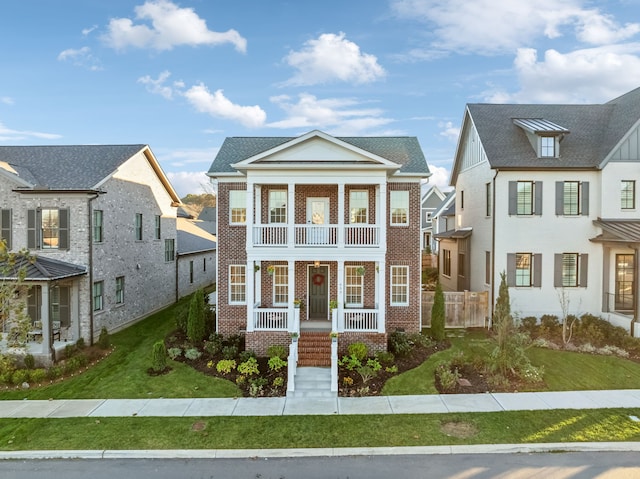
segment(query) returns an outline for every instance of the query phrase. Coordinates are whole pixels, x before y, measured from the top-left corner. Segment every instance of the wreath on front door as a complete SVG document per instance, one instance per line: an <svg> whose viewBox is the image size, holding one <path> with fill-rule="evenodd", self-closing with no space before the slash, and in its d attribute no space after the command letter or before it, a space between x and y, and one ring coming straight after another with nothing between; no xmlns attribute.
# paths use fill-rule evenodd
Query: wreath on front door
<svg viewBox="0 0 640 479"><path fill-rule="evenodd" d="M314 274L312 278L313 285L318 286L322 286L325 280L324 275L320 274Z"/></svg>

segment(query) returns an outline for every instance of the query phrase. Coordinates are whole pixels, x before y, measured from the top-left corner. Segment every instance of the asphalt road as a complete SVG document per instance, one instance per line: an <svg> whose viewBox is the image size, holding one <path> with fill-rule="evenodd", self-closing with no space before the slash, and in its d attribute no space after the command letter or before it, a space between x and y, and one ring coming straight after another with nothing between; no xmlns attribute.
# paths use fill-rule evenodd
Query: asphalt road
<svg viewBox="0 0 640 479"><path fill-rule="evenodd" d="M569 453L416 455L332 457L223 459L114 459L92 460L10 460L0 461L0 478L5 479L59 478L72 479L112 479L116 478L155 479L195 478L210 479L380 479L408 479L427 478L450 479L487 479L491 478L510 479L629 479L640 478L640 458L636 452L573 452Z"/></svg>

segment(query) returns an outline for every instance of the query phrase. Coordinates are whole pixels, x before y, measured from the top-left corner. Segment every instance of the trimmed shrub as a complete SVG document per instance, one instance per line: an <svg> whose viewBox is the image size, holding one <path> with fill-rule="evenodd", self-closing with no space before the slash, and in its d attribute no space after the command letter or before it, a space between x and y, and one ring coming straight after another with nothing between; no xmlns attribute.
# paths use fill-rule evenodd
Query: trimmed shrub
<svg viewBox="0 0 640 479"><path fill-rule="evenodd" d="M165 345L163 341L157 341L153 346L152 350L151 361L151 369L156 372L161 372L165 370L167 366L167 351Z"/></svg>
<svg viewBox="0 0 640 479"><path fill-rule="evenodd" d="M32 369L30 372L30 381L34 383L40 384L45 380L47 376L47 372L46 370L42 368L37 368L39 369Z"/></svg>
<svg viewBox="0 0 640 479"><path fill-rule="evenodd" d="M35 359L33 355L31 354L26 354L24 358L24 364L27 369L34 369L35 367Z"/></svg>
<svg viewBox="0 0 640 479"><path fill-rule="evenodd" d="M256 355L254 351L250 350L241 351L238 357L240 363L246 362L247 361L251 359L251 358L256 359Z"/></svg>
<svg viewBox="0 0 640 479"><path fill-rule="evenodd" d="M407 336L404 331L394 331L389 335L388 344L388 348L395 356L402 357L408 355L411 351L412 348Z"/></svg>
<svg viewBox="0 0 640 479"><path fill-rule="evenodd" d="M362 361L368 356L368 349L367 345L361 342L356 342L348 345L348 352L349 356L355 357L357 360Z"/></svg>
<svg viewBox="0 0 640 479"><path fill-rule="evenodd" d="M191 343L196 344L202 342L206 336L206 330L204 310L204 297L202 289L198 289L192 296L190 304L187 325L187 336Z"/></svg>
<svg viewBox="0 0 640 479"><path fill-rule="evenodd" d="M202 354L197 348L188 348L184 353L185 358L189 360L196 360L200 358Z"/></svg>
<svg viewBox="0 0 640 479"><path fill-rule="evenodd" d="M267 352L267 356L270 358L277 357L283 360L287 358L288 355L286 346L281 345L272 345L268 347Z"/></svg>
<svg viewBox="0 0 640 479"><path fill-rule="evenodd" d="M431 335L435 341L443 341L445 338L445 307L444 296L441 284L437 280L434 299L431 314Z"/></svg>
<svg viewBox="0 0 640 479"><path fill-rule="evenodd" d="M251 357L238 365L238 372L246 376L250 376L259 374L259 369L257 360L255 357Z"/></svg>
<svg viewBox="0 0 640 479"><path fill-rule="evenodd" d="M216 369L218 373L225 374L229 374L233 370L236 368L236 361L232 359L224 359L219 361L216 365Z"/></svg>
<svg viewBox="0 0 640 479"><path fill-rule="evenodd" d="M18 369L13 372L11 380L13 384L18 385L20 385L26 382L29 383L30 379L30 371L26 369Z"/></svg>
<svg viewBox="0 0 640 479"><path fill-rule="evenodd" d="M287 362L282 359L278 356L272 356L268 361L268 366L271 371L279 372L282 368L287 366Z"/></svg>
<svg viewBox="0 0 640 479"><path fill-rule="evenodd" d="M101 331L100 332L97 344L99 348L105 350L109 348L110 346L110 336L108 332L106 327L102 327Z"/></svg>
<svg viewBox="0 0 640 479"><path fill-rule="evenodd" d="M229 346L224 346L222 349L222 354L223 358L228 360L235 359L238 355L238 347L235 345L227 345Z"/></svg>
<svg viewBox="0 0 640 479"><path fill-rule="evenodd" d="M182 349L177 347L173 347L168 349L167 352L170 359L175 360L178 358L182 355Z"/></svg>

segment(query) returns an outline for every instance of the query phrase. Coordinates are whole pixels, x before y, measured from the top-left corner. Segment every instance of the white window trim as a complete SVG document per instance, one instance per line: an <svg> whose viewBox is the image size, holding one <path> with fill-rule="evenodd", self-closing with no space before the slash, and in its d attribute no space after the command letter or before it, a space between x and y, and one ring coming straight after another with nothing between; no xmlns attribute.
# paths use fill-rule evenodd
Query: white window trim
<svg viewBox="0 0 640 479"><path fill-rule="evenodd" d="M369 191L360 189L353 189L349 191L349 224L369 224ZM351 212L353 208L352 202L353 198L352 197L352 193L365 193L365 218L364 222L358 222L356 223L351 221Z"/></svg>
<svg viewBox="0 0 640 479"><path fill-rule="evenodd" d="M364 308L364 277L357 274L357 270L360 266L345 266L345 278L344 299L344 303L346 308ZM347 302L348 295L347 288L355 288L359 289L360 302ZM359 284L347 285L347 277L354 277L359 279Z"/></svg>
<svg viewBox="0 0 640 479"><path fill-rule="evenodd" d="M272 302L274 306L286 306L288 303L288 266L284 265L273 265L274 267L273 279L272 296ZM276 293L276 286L280 287L284 287L286 291L284 295L286 299L283 301L276 301L277 294ZM283 283L276 283L276 279L280 277L284 277Z"/></svg>
<svg viewBox="0 0 640 479"><path fill-rule="evenodd" d="M241 264L229 265L228 274L228 283L229 287L228 296L229 299L228 304L233 305L242 305L247 304L246 276L246 265ZM232 283L232 269L236 267L243 268L244 270L244 275L245 281L242 283ZM240 300L240 301L232 299L232 286L235 285L241 286L240 285L244 286L244 300Z"/></svg>
<svg viewBox="0 0 640 479"><path fill-rule="evenodd" d="M390 192L389 223L392 226L409 226L410 222L409 210L410 202L410 192L405 190L394 190ZM406 222L401 223L393 221L393 215L394 209L399 209L394 206L394 196L398 196L399 193L402 193L403 203L406 195L406 205L402 205L406 210Z"/></svg>
<svg viewBox="0 0 640 479"><path fill-rule="evenodd" d="M409 266L404 266L392 265L390 268L390 295L389 297L391 306L409 306ZM394 297L393 293L394 287L404 287L406 291L405 293L406 301L402 302L394 301L393 297ZM406 273L405 275L406 281L404 284L398 284L394 283L394 271L397 269L403 269Z"/></svg>
<svg viewBox="0 0 640 479"><path fill-rule="evenodd" d="M287 190L279 189L275 189L273 190L269 190L268 199L269 204L268 207L268 222L271 224L286 224L287 222L288 208L287 199ZM272 193L284 193L284 220L277 222L271 222L271 213L274 208Z"/></svg>

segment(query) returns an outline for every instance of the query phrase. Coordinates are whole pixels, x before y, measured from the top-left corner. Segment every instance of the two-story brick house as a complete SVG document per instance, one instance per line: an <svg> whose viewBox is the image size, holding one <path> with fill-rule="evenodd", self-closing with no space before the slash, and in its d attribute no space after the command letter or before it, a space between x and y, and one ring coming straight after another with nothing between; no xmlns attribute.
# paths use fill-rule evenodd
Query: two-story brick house
<svg viewBox="0 0 640 479"><path fill-rule="evenodd" d="M230 137L225 140L208 173L217 187L218 235L218 331L224 334L246 333L246 347L262 355L271 344L289 344L291 334L311 328L341 333L341 349L355 340L366 342L374 350L386 350L387 333L397 330L420 331L420 181L431 174L417 139L412 137L360 137L338 138L319 131L312 131L298 137ZM296 311L297 299L302 307Z"/></svg>
<svg viewBox="0 0 640 479"><path fill-rule="evenodd" d="M640 245L640 218L636 186L640 176L640 88L604 104L576 105L470 104L466 107L451 179L456 191L455 225L449 232L439 235L441 281L449 289L488 290L495 305L501 273L506 272L513 311L521 316L562 315L563 305L569 314L591 313L605 317L615 324L631 329L640 316L638 299L640 291L638 256Z"/></svg>
<svg viewBox="0 0 640 479"><path fill-rule="evenodd" d="M92 146L0 146L0 230L2 237L14 252L26 247L37 261L28 268L27 282L29 286L28 309L34 326L30 352L44 361L52 360L54 351L63 349L66 343L81 337L90 344L103 326L114 332L176 300L176 206L180 201L148 146L144 145L96 145Z"/></svg>

